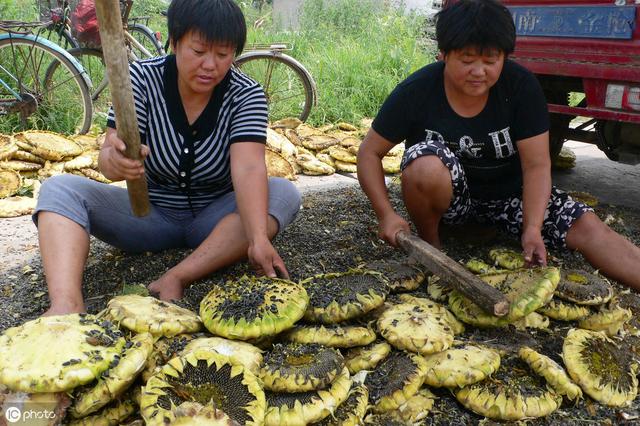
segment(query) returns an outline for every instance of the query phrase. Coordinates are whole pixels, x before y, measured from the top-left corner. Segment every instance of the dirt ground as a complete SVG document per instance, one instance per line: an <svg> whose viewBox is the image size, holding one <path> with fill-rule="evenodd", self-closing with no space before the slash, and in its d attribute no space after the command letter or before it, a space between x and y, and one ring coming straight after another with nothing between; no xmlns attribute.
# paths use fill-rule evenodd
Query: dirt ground
<svg viewBox="0 0 640 426"><path fill-rule="evenodd" d="M340 271L367 261L386 258L404 258L403 253L390 247L377 238L375 217L366 198L358 186L353 184L305 193L303 197L303 207L294 223L276 238L275 244L285 261L293 279L297 280L319 272ZM98 241L93 241L84 279L84 290L89 312L95 313L103 309L110 298L121 293L124 285L146 285L184 257L187 252L179 250L156 254L127 255ZM26 263L14 264L0 273L0 331L40 315L48 306L48 299L34 237L24 241L21 254L26 255ZM640 399L627 409L605 408L587 398L575 405L566 403L548 418L527 422L538 425L619 424L640 424ZM444 250L455 260L466 260L473 256L485 258L489 249L495 246L504 246L518 249L517 241L490 228L467 227L461 230L443 229ZM481 332L485 339L509 348L515 348L524 341L557 359L559 346L549 337L563 335L572 324L553 322L551 335L533 332L517 333L513 330L504 330ZM466 410L447 391L435 391L438 397L433 414L428 417L427 424L478 424L482 419ZM640 211L631 208L602 205L596 209L602 219L611 215L612 227L636 243L640 243ZM246 264L241 263L193 285L180 304L197 311L201 299L208 291L212 282L251 272ZM592 270L579 255L570 253L551 253L551 262L566 267ZM392 184L390 188L392 200L398 211L406 213L401 205L398 184ZM11 232L21 233L20 226L8 233L6 229L11 223L3 220L3 238L12 238ZM23 220L19 222L24 229L34 226ZM467 334L479 333L468 326Z"/></svg>

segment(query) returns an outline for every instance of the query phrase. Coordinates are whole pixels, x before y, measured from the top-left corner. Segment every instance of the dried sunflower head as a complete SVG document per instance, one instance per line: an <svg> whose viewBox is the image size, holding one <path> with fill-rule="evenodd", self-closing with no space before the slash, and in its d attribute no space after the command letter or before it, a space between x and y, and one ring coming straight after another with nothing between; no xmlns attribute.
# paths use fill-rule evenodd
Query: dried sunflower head
<svg viewBox="0 0 640 426"><path fill-rule="evenodd" d="M171 337L183 333L195 333L201 329L202 323L194 312L171 303L162 301L153 297L132 294L113 297L107 304L107 317L124 327L137 333L148 332L155 336Z"/></svg>
<svg viewBox="0 0 640 426"><path fill-rule="evenodd" d="M275 344L271 350L265 353L264 362L260 370L260 376L266 389L276 392L305 392L324 388L331 383L344 368L344 359L338 350L317 344L309 344L289 343L287 344Z"/></svg>
<svg viewBox="0 0 640 426"><path fill-rule="evenodd" d="M278 426L283 425L302 426L319 421L333 414L338 406L346 400L352 383L348 371L345 367L331 384L325 389L307 392L293 393L284 393L266 392L267 406L267 412L265 420L265 426Z"/></svg>
<svg viewBox="0 0 640 426"><path fill-rule="evenodd" d="M489 378L477 383L466 386L456 392L457 400L467 408L478 414L497 420L516 420L546 416L559 408L563 398L554 391L548 387L544 379L533 372L524 361L514 354L509 354L502 357L500 368Z"/></svg>
<svg viewBox="0 0 640 426"><path fill-rule="evenodd" d="M232 362L229 358L212 351L198 349L180 357L173 358L155 375L151 377L144 388L141 398L141 413L147 425L162 425L173 422L177 416L176 409L185 402L196 402L204 407L213 407L221 410L233 420L241 424L260 425L264 422L266 405L264 393L259 379L242 365Z"/></svg>
<svg viewBox="0 0 640 426"><path fill-rule="evenodd" d="M266 277L250 277L245 275L235 280L230 280L225 283L216 285L202 300L200 306L200 314L207 329L213 334L231 339L246 340L275 335L289 328L303 316L308 304L309 300L306 290L301 286L288 280Z"/></svg>
<svg viewBox="0 0 640 426"><path fill-rule="evenodd" d="M607 302L613 297L613 289L610 283L601 276L586 271L573 269L567 270L562 269L561 272L561 278L556 290L556 296L567 301L582 305L599 305Z"/></svg>
<svg viewBox="0 0 640 426"><path fill-rule="evenodd" d="M382 361L378 365L375 370L367 374L364 384L369 390L369 396L374 412L380 413L394 410L398 408L418 392L424 381L426 373L426 363L421 356L402 351L394 351Z"/></svg>
<svg viewBox="0 0 640 426"><path fill-rule="evenodd" d="M479 275L481 279L504 293L510 304L509 313L503 317L498 317L486 313L470 300L457 291L450 292L449 305L451 309L461 321L480 327L500 327L522 318L543 306L550 301L560 278L559 269L552 267L545 268L536 268L506 273L498 273Z"/></svg>
<svg viewBox="0 0 640 426"><path fill-rule="evenodd" d="M425 377L425 383L430 386L435 387L447 387L452 388L459 387L463 387L483 380L495 372L500 367L500 356L498 351L480 345L464 344L449 349L442 352L425 356L427 368L427 373Z"/></svg>
<svg viewBox="0 0 640 426"><path fill-rule="evenodd" d="M345 401L339 405L333 414L325 418L316 424L319 426L357 426L361 425L367 409L368 403L368 397L369 393L366 387L362 384L354 381Z"/></svg>
<svg viewBox="0 0 640 426"><path fill-rule="evenodd" d="M563 395L572 400L576 400L582 398L582 392L579 386L574 383L569 377L563 368L557 363L550 358L528 347L524 347L519 350L519 357L526 362L531 368L535 372L545 378L548 383L555 389L557 393Z"/></svg>
<svg viewBox="0 0 640 426"><path fill-rule="evenodd" d="M490 250L489 257L494 264L508 270L515 270L525 267L525 262L522 253L514 251L509 249L503 248L497 248Z"/></svg>
<svg viewBox="0 0 640 426"><path fill-rule="evenodd" d="M638 371L638 365L632 354L618 345L603 333L588 330L572 329L566 336L563 347L563 360L572 379L592 398L608 406L625 406L635 399L638 392L638 380L636 376Z"/></svg>
<svg viewBox="0 0 640 426"><path fill-rule="evenodd" d="M346 350L344 354L345 364L352 375L362 370L371 370L375 368L379 362L383 360L392 350L391 346L386 341L378 340L368 345L351 348Z"/></svg>
<svg viewBox="0 0 640 426"><path fill-rule="evenodd" d="M382 305L389 291L388 284L385 278L379 272L355 269L346 272L319 274L299 282L307 291L310 301L304 316L305 320L327 324L333 324L345 321L362 315Z"/></svg>
<svg viewBox="0 0 640 426"><path fill-rule="evenodd" d="M387 341L397 348L419 353L424 355L445 350L453 343L454 335L452 328L444 316L436 310L428 308L427 304L406 302L392 306L383 312L377 322L379 331Z"/></svg>
<svg viewBox="0 0 640 426"><path fill-rule="evenodd" d="M81 314L71 314L58 316L42 317L6 330L0 337L0 383L11 389L32 393L37 392L55 392L69 390L92 381L108 368L114 360L118 358L126 342L122 334L110 321L102 321L91 315Z"/></svg>
<svg viewBox="0 0 640 426"><path fill-rule="evenodd" d="M74 404L70 412L73 417L78 418L86 416L97 411L124 393L131 385L138 375L142 371L153 348L153 336L149 333L141 333L134 336L126 342L122 354L110 368L102 373L99 379L88 387L76 392L74 399Z"/></svg>
<svg viewBox="0 0 640 426"><path fill-rule="evenodd" d="M374 331L367 327L352 325L317 325L301 324L284 333L283 338L286 341L290 341L300 343L318 343L326 346L340 348L348 348L367 345L371 343L376 339L376 335Z"/></svg>

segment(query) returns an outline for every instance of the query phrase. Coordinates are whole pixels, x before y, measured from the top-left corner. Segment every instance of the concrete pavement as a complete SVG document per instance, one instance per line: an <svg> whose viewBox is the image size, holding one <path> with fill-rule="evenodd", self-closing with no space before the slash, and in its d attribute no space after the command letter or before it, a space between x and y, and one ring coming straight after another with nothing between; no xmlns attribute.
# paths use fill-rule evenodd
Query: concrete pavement
<svg viewBox="0 0 640 426"><path fill-rule="evenodd" d="M567 141L564 146L573 150L577 158L576 165L573 169L565 170L553 170L553 184L566 191L586 191L597 197L601 203L616 205L634 208L640 208L640 164L635 166L622 164L610 160L594 145L571 141Z"/></svg>

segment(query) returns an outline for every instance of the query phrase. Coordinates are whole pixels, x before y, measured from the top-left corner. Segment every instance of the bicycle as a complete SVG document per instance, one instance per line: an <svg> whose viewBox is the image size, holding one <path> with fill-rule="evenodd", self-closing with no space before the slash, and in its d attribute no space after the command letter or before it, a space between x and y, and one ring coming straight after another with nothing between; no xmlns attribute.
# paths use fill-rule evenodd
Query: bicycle
<svg viewBox="0 0 640 426"><path fill-rule="evenodd" d="M148 51L149 55L147 55L141 49L138 56L141 58L152 56L162 56L166 53L162 43L160 32L154 32L148 26L149 16L138 16L132 17L128 16L130 11L129 9L126 20L127 24L126 29L131 36Z"/></svg>
<svg viewBox="0 0 640 426"><path fill-rule="evenodd" d="M121 0L121 6L124 35L130 62L141 59L164 55L164 50L159 39L153 31L140 21L149 18L143 17L129 17L133 4L133 0ZM105 113L110 104L108 84L102 51L96 48L88 47L69 48L68 52L81 63L91 81L94 83L90 98L94 105L94 110Z"/></svg>
<svg viewBox="0 0 640 426"><path fill-rule="evenodd" d="M289 117L296 117L304 122L308 117L312 108L317 103L317 91L315 82L310 72L297 60L283 52L293 50L292 46L286 43L274 43L272 44L250 44L236 59L235 63L236 67L259 83L262 87L265 93L269 107L269 120L274 121Z"/></svg>
<svg viewBox="0 0 640 426"><path fill-rule="evenodd" d="M46 29L45 37L67 50L83 47L73 35L71 28L71 13L77 4L77 0L39 0L38 4L41 21L50 22ZM150 52L160 55L165 54L159 39L159 33L154 33L147 25L149 17L145 16L129 17L132 2L134 1L130 0L131 4L127 6L127 0L121 0L123 15L123 20L126 24L129 32L134 38Z"/></svg>
<svg viewBox="0 0 640 426"><path fill-rule="evenodd" d="M42 36L50 22L29 23L13 21L0 21L0 118L0 131L10 133L20 129L44 129L62 133L85 133L90 129L93 110L90 97L91 85L80 63L64 49Z"/></svg>
<svg viewBox="0 0 640 426"><path fill-rule="evenodd" d="M57 44L66 50L80 47L78 42L73 36L71 32L71 5L69 0L38 0L39 13L41 22L47 22L43 36L49 40Z"/></svg>

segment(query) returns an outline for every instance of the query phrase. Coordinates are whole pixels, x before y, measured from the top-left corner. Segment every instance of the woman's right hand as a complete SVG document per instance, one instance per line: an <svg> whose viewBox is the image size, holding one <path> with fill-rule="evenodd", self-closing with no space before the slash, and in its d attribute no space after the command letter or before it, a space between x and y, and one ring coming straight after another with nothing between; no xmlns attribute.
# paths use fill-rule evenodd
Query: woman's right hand
<svg viewBox="0 0 640 426"><path fill-rule="evenodd" d="M143 160L134 160L125 156L126 144L117 135L116 131L110 129L107 133L105 142L100 151L99 162L99 166L100 170L105 177L113 181L128 180L134 180L144 177L144 168L143 161L149 153L149 148L145 145L141 145L140 154Z"/></svg>
<svg viewBox="0 0 640 426"><path fill-rule="evenodd" d="M395 247L398 246L396 238L397 233L401 231L410 232L410 226L408 222L395 212L390 212L379 220L379 237Z"/></svg>

